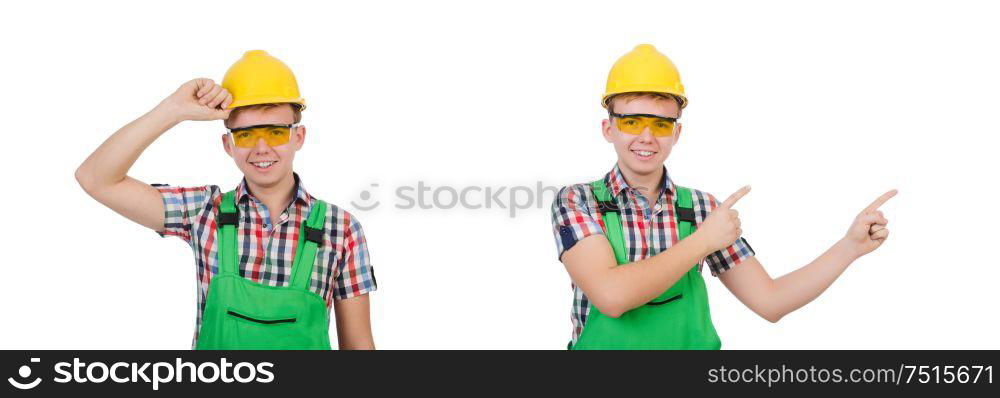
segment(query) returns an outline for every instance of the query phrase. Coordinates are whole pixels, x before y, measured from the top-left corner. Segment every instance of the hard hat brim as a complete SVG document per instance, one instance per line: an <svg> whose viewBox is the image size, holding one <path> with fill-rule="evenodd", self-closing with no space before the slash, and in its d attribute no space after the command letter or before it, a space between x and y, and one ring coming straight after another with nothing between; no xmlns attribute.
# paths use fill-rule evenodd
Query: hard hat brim
<svg viewBox="0 0 1000 398"><path fill-rule="evenodd" d="M304 110L306 107L304 99L300 97L301 98L290 99L286 97L258 97L256 98L243 98L239 100L234 100L227 109L231 109L246 106L265 104L271 104L290 103L299 105L300 110Z"/></svg>
<svg viewBox="0 0 1000 398"><path fill-rule="evenodd" d="M683 109L688 105L688 100L685 94L676 90L666 89L662 87L648 86L642 87L633 87L626 89L611 91L605 93L602 100L602 107L607 108L609 104L609 100L616 95L628 93L634 93L647 92L665 94L671 95L681 99L680 109Z"/></svg>

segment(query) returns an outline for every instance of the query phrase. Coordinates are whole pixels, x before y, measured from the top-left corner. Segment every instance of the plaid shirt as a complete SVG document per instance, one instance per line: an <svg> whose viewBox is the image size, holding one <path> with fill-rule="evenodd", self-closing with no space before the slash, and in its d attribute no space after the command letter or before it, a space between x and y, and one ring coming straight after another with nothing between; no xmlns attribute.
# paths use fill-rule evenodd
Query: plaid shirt
<svg viewBox="0 0 1000 398"><path fill-rule="evenodd" d="M245 179L237 188L235 194L240 217L237 236L237 256L240 275L252 281L269 286L286 286L290 283L292 266L298 241L299 228L315 199L306 192L296 173L296 197L281 214L276 225L271 225L269 208L247 191ZM330 203L327 207L324 244L317 248L316 259L309 289L326 299L328 314L334 301L366 294L376 289L376 283L361 225L347 212ZM192 347L196 346L208 290L212 277L218 274L216 216L223 193L219 186L181 187L152 184L161 193L165 207L165 229L159 235L180 237L190 245L194 253L198 282L198 306L196 327Z"/></svg>
<svg viewBox="0 0 1000 398"><path fill-rule="evenodd" d="M657 202L651 207L647 198L634 188L628 186L617 165L603 179L619 208L626 255L629 262L636 262L653 256L668 249L679 241L677 220L672 204L674 200L674 186L665 168L663 182ZM560 259L563 253L579 241L591 235L604 235L597 207L597 203L589 184L578 184L561 188L552 205L552 220L558 255ZM715 277L755 254L746 240L741 237L733 245L707 256L699 267L699 273L706 263ZM574 295L571 313L573 328L572 340L575 344L583 330L589 311L589 302L583 291L572 283ZM720 204L712 195L692 188L692 203L698 225Z"/></svg>

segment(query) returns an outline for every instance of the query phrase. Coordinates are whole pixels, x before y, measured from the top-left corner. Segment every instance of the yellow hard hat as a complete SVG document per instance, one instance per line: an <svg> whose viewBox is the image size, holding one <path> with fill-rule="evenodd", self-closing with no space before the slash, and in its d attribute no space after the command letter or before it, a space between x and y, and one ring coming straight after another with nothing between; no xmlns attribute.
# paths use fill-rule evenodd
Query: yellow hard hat
<svg viewBox="0 0 1000 398"><path fill-rule="evenodd" d="M298 104L301 109L305 109L305 101L300 95L296 79L290 68L281 61L262 50L251 50L246 53L227 70L221 85L233 95L233 101L228 108L271 103L291 103Z"/></svg>
<svg viewBox="0 0 1000 398"><path fill-rule="evenodd" d="M671 60L650 44L640 44L617 60L610 70L607 81L606 90L602 100L602 106L607 108L609 98L613 95L632 92L654 92L674 95L681 99L680 107L683 109L687 104L684 87L681 82L678 70Z"/></svg>

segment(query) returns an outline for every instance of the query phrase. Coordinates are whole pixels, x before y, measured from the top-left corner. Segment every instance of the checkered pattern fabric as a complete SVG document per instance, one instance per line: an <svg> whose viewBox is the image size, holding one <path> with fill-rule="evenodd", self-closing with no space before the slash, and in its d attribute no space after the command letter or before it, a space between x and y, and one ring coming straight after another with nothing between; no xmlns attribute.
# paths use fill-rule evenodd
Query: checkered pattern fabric
<svg viewBox="0 0 1000 398"><path fill-rule="evenodd" d="M674 185L665 169L659 197L656 203L651 206L647 198L636 189L628 186L617 165L603 178L620 211L625 251L629 262L641 261L666 250L678 242L678 221L672 205L674 201ZM588 184L576 184L561 188L552 205L552 223L559 258L577 242L591 235L604 235L596 200ZM707 256L699 266L699 271L708 264L713 277L735 266L745 259L754 255L753 250L742 236L733 245ZM571 312L571 319L573 327L572 339L574 344L582 332L589 312L589 301L582 290L573 283L574 299ZM692 203L698 225L720 204L712 195L692 188Z"/></svg>
<svg viewBox="0 0 1000 398"><path fill-rule="evenodd" d="M302 223L306 218L315 198L308 194L296 173L296 194L294 200L282 212L276 224L271 226L269 209L248 191L245 179L237 188L235 194L240 218L237 231L237 256L240 275L255 282L270 286L287 286L291 281L291 271ZM309 289L325 299L329 312L334 301L366 294L376 289L376 282L361 225L349 213L334 205L328 204L323 244L317 248L316 259ZM178 187L154 184L161 194L165 207L165 228L159 235L179 237L189 244L194 253L198 283L198 299L197 320L192 346L196 345L210 281L219 271L216 219L223 191L218 186Z"/></svg>

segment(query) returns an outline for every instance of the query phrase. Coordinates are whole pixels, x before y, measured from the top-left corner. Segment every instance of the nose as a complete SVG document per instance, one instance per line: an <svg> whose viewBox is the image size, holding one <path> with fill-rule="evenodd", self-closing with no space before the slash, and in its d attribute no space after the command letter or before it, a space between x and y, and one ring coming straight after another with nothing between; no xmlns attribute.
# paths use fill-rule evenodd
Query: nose
<svg viewBox="0 0 1000 398"><path fill-rule="evenodd" d="M645 143L650 143L654 141L654 138L651 132L649 126L645 127L641 133L638 138L639 141Z"/></svg>
<svg viewBox="0 0 1000 398"><path fill-rule="evenodd" d="M262 137L258 137L256 144L254 148L256 152L260 153L261 152L266 152L270 150L270 148L267 143L265 139Z"/></svg>

